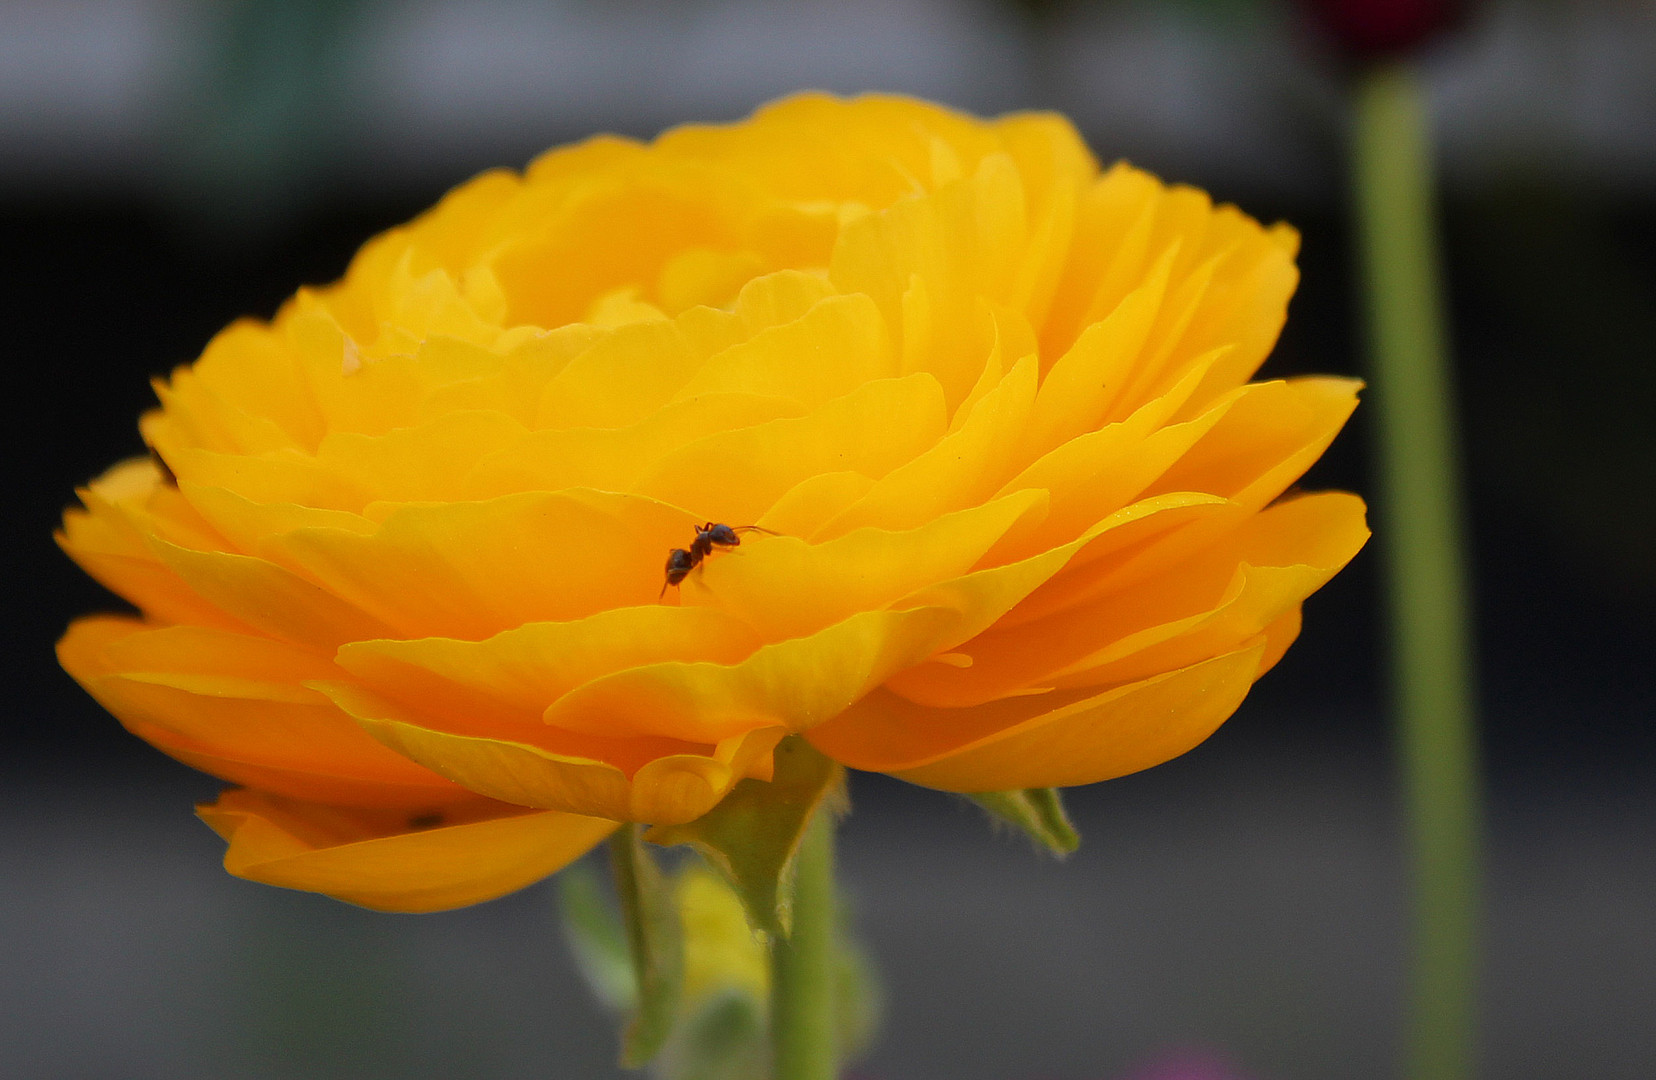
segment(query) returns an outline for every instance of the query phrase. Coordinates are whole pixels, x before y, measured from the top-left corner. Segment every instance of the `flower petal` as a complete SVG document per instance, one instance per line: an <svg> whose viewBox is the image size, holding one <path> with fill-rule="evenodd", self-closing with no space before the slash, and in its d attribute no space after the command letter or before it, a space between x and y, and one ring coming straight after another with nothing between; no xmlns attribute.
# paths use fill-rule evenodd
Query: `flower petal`
<svg viewBox="0 0 1656 1080"><path fill-rule="evenodd" d="M425 826L426 812L355 812L248 791L229 791L214 803L198 807L199 815L230 844L224 860L228 872L253 881L324 894L364 907L393 912L429 912L455 908L499 897L550 875L591 849L617 827L613 821L554 812L527 812L482 801L450 811L438 825Z"/></svg>
<svg viewBox="0 0 1656 1080"><path fill-rule="evenodd" d="M1102 594L1039 619L993 628L958 648L974 662L967 668L927 663L891 678L888 689L927 706L963 708L1014 694L1027 687L1085 687L1129 683L1238 648L1309 596L1350 560L1367 539L1363 503L1353 495L1331 493L1292 499L1253 517L1226 540L1125 592Z"/></svg>
<svg viewBox="0 0 1656 1080"><path fill-rule="evenodd" d="M524 491L553 491L576 487L618 491L632 490L640 478L680 447L718 433L757 426L772 420L801 416L806 410L795 401L746 393L709 393L668 406L627 428L549 428L533 432L510 447L481 458L466 480L464 499L486 499Z"/></svg>
<svg viewBox="0 0 1656 1080"><path fill-rule="evenodd" d="M152 538L149 544L161 561L198 595L251 627L297 644L330 647L352 640L389 636L389 628L361 608L265 559L227 552L195 550Z"/></svg>
<svg viewBox="0 0 1656 1080"><path fill-rule="evenodd" d="M1184 492L1145 498L1119 510L1084 532L1085 540L1062 570L1036 589L996 623L1000 629L1014 628L1135 584L1196 553L1239 526L1249 516L1245 510L1218 496Z"/></svg>
<svg viewBox="0 0 1656 1080"><path fill-rule="evenodd" d="M579 687L548 707L544 716L549 725L594 735L628 736L659 735L712 743L764 727L780 725L797 732L828 719L895 672L913 664L946 645L960 619L958 612L938 605L902 611L862 612L809 636L763 646L747 659L734 665L676 662L647 665L608 675Z"/></svg>
<svg viewBox="0 0 1656 1080"><path fill-rule="evenodd" d="M973 508L945 514L904 532L865 527L822 543L809 544L793 537L748 536L739 550L709 558L682 586L684 604L711 606L754 628L765 641L802 637L840 621L857 612L882 609L923 588L967 574L1003 536L1025 519L1041 517L1047 503L1045 491L1025 490Z"/></svg>
<svg viewBox="0 0 1656 1080"><path fill-rule="evenodd" d="M1164 422L1183 399L1176 392L1145 405L1129 418L1076 437L1047 453L1002 487L1002 493L1029 487L1044 489L1053 497L1046 517L1007 537L995 555L1025 554L1071 540L1135 499L1218 423L1234 399L1222 399L1197 418L1167 427ZM1197 369L1185 385L1193 390L1204 371Z"/></svg>
<svg viewBox="0 0 1656 1080"><path fill-rule="evenodd" d="M873 487L875 480L859 472L843 470L816 474L799 482L782 495L755 523L768 530L783 536L812 537L830 520L863 497Z"/></svg>
<svg viewBox="0 0 1656 1080"><path fill-rule="evenodd" d="M547 727L512 739L499 730L488 735L461 734L431 726L426 717L352 683L336 682L314 684L354 717L371 736L409 758L475 792L513 804L652 823L683 823L706 813L740 778L768 773L770 751L786 732L778 727L750 730L711 746L701 747L675 740L582 737Z"/></svg>
<svg viewBox="0 0 1656 1080"><path fill-rule="evenodd" d="M1043 377L1025 436L1026 452L1033 456L1048 452L1073 436L1096 428L1122 390L1127 377L1149 335L1164 294L1172 261L1170 254L1159 262L1149 277L1132 292L1107 317L1086 327L1073 344L1057 359Z"/></svg>
<svg viewBox="0 0 1656 1080"><path fill-rule="evenodd" d="M809 476L834 471L854 471L878 479L934 447L947 427L942 393L935 379L924 373L872 382L801 417L780 419L747 428L715 434L680 447L657 463L634 487L638 493L687 509L698 518L738 525L752 524L795 485Z"/></svg>
<svg viewBox="0 0 1656 1080"><path fill-rule="evenodd" d="M206 601L156 556L141 536L135 536L96 506L86 510L69 509L65 514L62 528L54 536L61 549L95 580L159 621L245 629L243 623Z"/></svg>
<svg viewBox="0 0 1656 1080"><path fill-rule="evenodd" d="M687 338L678 321L632 323L609 331L547 382L541 394L536 427L625 427L639 422L672 400L679 388L695 374L704 358Z"/></svg>
<svg viewBox="0 0 1656 1080"><path fill-rule="evenodd" d="M1142 270L1163 188L1152 176L1121 161L1094 179L1079 200L1067 265L1061 275L1042 332L1042 355L1059 356L1069 349L1086 327L1107 317L1127 294L1150 276Z"/></svg>
<svg viewBox="0 0 1656 1080"><path fill-rule="evenodd" d="M463 496L465 482L478 461L522 440L529 433L523 424L506 414L490 411L460 411L445 414L417 425L398 428L382 435L342 432L331 433L322 440L316 455L318 467L352 480L380 502L413 502L452 500Z"/></svg>
<svg viewBox="0 0 1656 1080"><path fill-rule="evenodd" d="M234 407L244 416L257 416L273 422L300 447L314 446L322 433L322 417L297 374L292 357L282 346L281 338L256 320L241 319L216 334L191 369L197 386L213 393L216 402ZM180 384L176 370L171 381L173 391L183 397L192 391ZM196 406L186 403L185 412L194 412Z"/></svg>
<svg viewBox="0 0 1656 1080"><path fill-rule="evenodd" d="M650 605L607 610L572 622L538 622L507 630L481 641L440 638L364 641L342 646L336 663L375 691L412 707L456 718L461 724L467 716L513 717L533 729L541 728L544 708L574 688L609 673L642 664L678 660L735 663L751 653L760 642L748 626L712 608Z"/></svg>
<svg viewBox="0 0 1656 1080"><path fill-rule="evenodd" d="M869 382L898 376L889 336L879 309L864 295L826 297L796 320L768 328L710 358L675 396L681 401L710 393L744 392L792 400L814 409Z"/></svg>
<svg viewBox="0 0 1656 1080"><path fill-rule="evenodd" d="M1236 548L1241 558L1218 603L1195 615L1176 615L1144 630L1123 633L1102 649L1073 661L1040 682L1057 686L1109 685L1147 677L1155 672L1174 669L1231 649L1263 632L1289 614L1351 560L1369 539L1362 500L1346 493L1320 493L1280 503L1254 518L1238 534ZM1180 575L1187 579L1218 575L1196 560ZM1080 620L1100 615L1097 607L1071 609ZM1126 594L1118 602L1129 607L1133 602Z"/></svg>
<svg viewBox="0 0 1656 1080"><path fill-rule="evenodd" d="M1210 735L1239 705L1256 679L1265 645L1261 642L1183 669L1062 704L1043 696L1013 698L971 710L937 709L916 704L887 691L877 691L832 722L810 731L806 737L825 753L850 767L885 772L924 786L966 792L1080 785L1101 781L1145 769L1186 752Z"/></svg>
<svg viewBox="0 0 1656 1080"><path fill-rule="evenodd" d="M379 529L369 536L334 528L308 528L269 538L261 550L371 616L381 629L338 640L444 636L478 640L523 623L575 619L609 608L652 604L658 599L665 553L693 537L694 520L687 513L643 497L572 488L558 493L528 492L479 502L387 507Z"/></svg>
<svg viewBox="0 0 1656 1080"><path fill-rule="evenodd" d="M924 356L924 366L942 385L951 408L962 400L980 372L982 355L973 316L980 299L1005 306L1013 304L1027 228L1027 209L1021 176L1007 154L985 154L971 175L940 184L936 191L918 194L843 225L829 264L829 278L845 293L865 292L881 307L889 326L903 326L906 339L915 327L914 311L905 311L905 296L918 288L926 298L922 323L927 349L920 355L904 340L904 357Z"/></svg>
<svg viewBox="0 0 1656 1080"><path fill-rule="evenodd" d="M465 796L455 785L378 744L321 695L302 686L303 681L338 674L324 658L276 641L202 627L153 627L125 617L92 617L75 621L57 646L64 669L134 733L186 763L238 783L252 784L288 795L361 806L403 805L412 800L439 805Z"/></svg>
<svg viewBox="0 0 1656 1080"><path fill-rule="evenodd" d="M1355 409L1362 384L1358 380L1328 377L1310 377L1248 385L1201 441L1145 491L1146 496L1175 491L1201 491L1222 495L1248 507L1262 507L1284 491L1321 455Z"/></svg>
<svg viewBox="0 0 1656 1080"><path fill-rule="evenodd" d="M827 539L866 526L898 530L911 529L948 512L981 503L991 496L1017 467L1017 462L1007 460L1006 446L1017 445L1037 389L1038 365L1034 356L1027 356L1014 365L1002 381L972 407L966 423L912 460L881 476L868 493L819 531L818 538Z"/></svg>
<svg viewBox="0 0 1656 1080"><path fill-rule="evenodd" d="M547 724L595 735L670 735L711 744L765 726L781 725L797 733L828 720L899 671L978 634L1064 564L1079 542L1021 562L979 571L927 587L903 599L896 610L863 611L808 636L767 644L736 665L674 662L641 666L592 681L553 703L546 711Z"/></svg>

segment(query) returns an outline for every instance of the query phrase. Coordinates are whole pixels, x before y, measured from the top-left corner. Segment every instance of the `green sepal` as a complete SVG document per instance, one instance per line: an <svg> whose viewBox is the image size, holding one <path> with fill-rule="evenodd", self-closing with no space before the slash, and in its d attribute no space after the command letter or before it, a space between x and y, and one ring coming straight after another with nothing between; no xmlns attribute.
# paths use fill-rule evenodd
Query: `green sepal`
<svg viewBox="0 0 1656 1080"><path fill-rule="evenodd" d="M638 987L623 921L606 895L598 874L590 863L584 860L565 869L555 877L564 933L580 972L600 1003L616 1012L627 1012L637 1007Z"/></svg>
<svg viewBox="0 0 1656 1080"><path fill-rule="evenodd" d="M639 827L627 824L613 834L610 843L613 867L637 993L633 1014L623 1031L620 1064L627 1068L638 1068L652 1060L671 1034L677 1018L682 991L684 968L684 949L682 923L672 889L654 859L641 842Z"/></svg>
<svg viewBox="0 0 1656 1080"><path fill-rule="evenodd" d="M1065 811L1057 788L1031 788L971 794L967 796L995 819L1019 829L1038 846L1059 857L1067 856L1079 847L1080 837Z"/></svg>
<svg viewBox="0 0 1656 1080"><path fill-rule="evenodd" d="M795 859L806 827L819 805L827 801L827 812L844 811L843 768L795 735L784 739L774 750L774 775L770 782L744 778L708 813L688 824L652 827L644 836L658 845L690 844L725 877L742 902L752 927L775 938L786 938L791 930Z"/></svg>

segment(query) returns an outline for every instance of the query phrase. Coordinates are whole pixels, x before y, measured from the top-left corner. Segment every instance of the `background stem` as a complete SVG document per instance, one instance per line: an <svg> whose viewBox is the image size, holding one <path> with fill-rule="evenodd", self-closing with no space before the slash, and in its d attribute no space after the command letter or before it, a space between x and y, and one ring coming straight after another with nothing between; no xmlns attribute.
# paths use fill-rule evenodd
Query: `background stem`
<svg viewBox="0 0 1656 1080"><path fill-rule="evenodd" d="M1460 1080L1473 1074L1480 816L1469 634L1460 516L1463 504L1453 430L1453 411L1439 275L1427 116L1421 82L1412 67L1399 63L1373 67L1363 75L1358 91L1353 172L1369 319L1382 485L1382 543L1389 578L1395 694L1415 897L1407 1075L1415 1080Z"/></svg>
<svg viewBox="0 0 1656 1080"><path fill-rule="evenodd" d="M774 1059L774 1080L833 1080L837 1073L834 1003L834 812L825 805L819 807L805 833L797 858L791 937L773 941L771 1018Z"/></svg>

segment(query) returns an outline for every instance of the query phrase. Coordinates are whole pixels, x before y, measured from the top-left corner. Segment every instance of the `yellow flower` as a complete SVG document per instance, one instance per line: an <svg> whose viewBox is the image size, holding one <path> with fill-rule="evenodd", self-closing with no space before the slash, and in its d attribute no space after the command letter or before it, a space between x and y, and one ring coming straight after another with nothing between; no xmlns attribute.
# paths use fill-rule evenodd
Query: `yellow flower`
<svg viewBox="0 0 1656 1080"><path fill-rule="evenodd" d="M1360 500L1340 493L1278 498L1321 453L1354 408L1357 384L1333 377L1248 383L1276 339L1295 280L1296 235L1122 164L1102 171L1064 119L1031 113L985 122L910 99L799 95L729 127L679 127L648 145L603 136L462 185L422 218L370 241L335 286L300 291L270 323L236 322L163 383L141 429L157 459L122 463L87 488L59 537L68 554L143 613L77 621L59 647L63 665L131 730L179 759L244 786L201 812L228 840L231 872L392 909L423 909L483 900L553 871L625 820L674 825L699 817L743 777L767 778L779 739L799 732L840 762L956 792L1084 784L1144 768L1188 750L1224 720L1298 632L1300 606L1367 538ZM698 525L759 526L734 545L692 547ZM663 563L674 548L706 556L664 595Z"/></svg>

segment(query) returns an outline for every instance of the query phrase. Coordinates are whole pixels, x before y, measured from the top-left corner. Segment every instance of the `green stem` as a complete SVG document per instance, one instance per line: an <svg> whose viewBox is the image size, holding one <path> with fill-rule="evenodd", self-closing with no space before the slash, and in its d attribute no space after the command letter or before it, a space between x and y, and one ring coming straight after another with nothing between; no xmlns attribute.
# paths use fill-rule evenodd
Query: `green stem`
<svg viewBox="0 0 1656 1080"><path fill-rule="evenodd" d="M834 1003L834 812L828 805L819 806L806 831L797 856L791 936L773 942L771 957L771 1020L774 1061L773 1080L833 1080L837 1074Z"/></svg>
<svg viewBox="0 0 1656 1080"><path fill-rule="evenodd" d="M1423 90L1415 71L1401 63L1376 67L1363 76L1357 99L1354 172L1373 359L1375 409L1383 483L1384 541L1392 616L1394 680L1415 895L1408 1072L1412 1080L1460 1080L1473 1075L1480 819L1470 640L1460 521L1461 498L1438 264L1428 127Z"/></svg>

